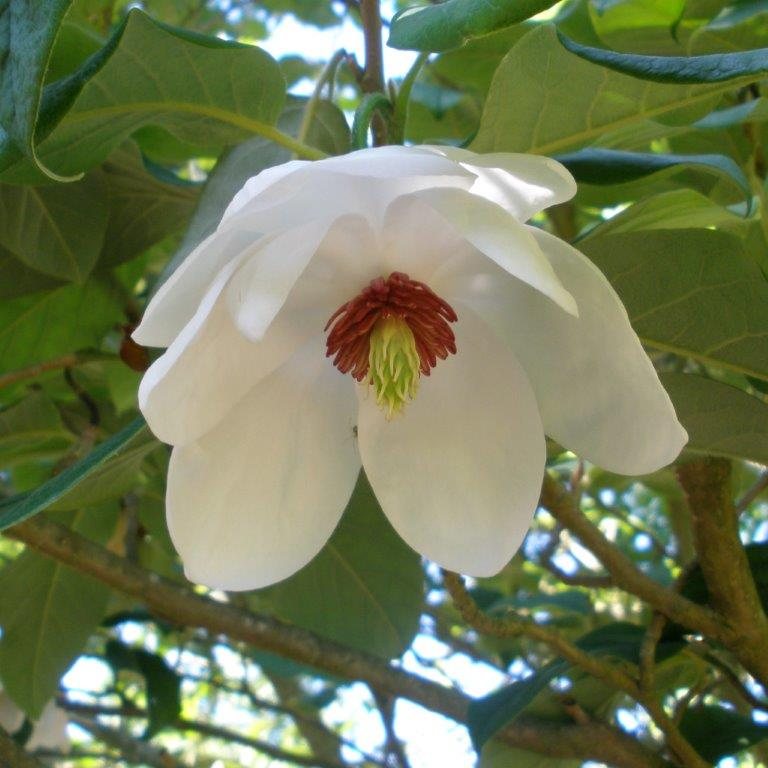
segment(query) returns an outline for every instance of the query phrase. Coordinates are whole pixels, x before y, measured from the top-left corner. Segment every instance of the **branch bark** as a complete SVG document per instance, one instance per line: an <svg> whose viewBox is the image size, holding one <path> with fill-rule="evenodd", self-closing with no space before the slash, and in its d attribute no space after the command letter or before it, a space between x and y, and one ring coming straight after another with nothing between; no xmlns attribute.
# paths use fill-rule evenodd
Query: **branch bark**
<svg viewBox="0 0 768 768"><path fill-rule="evenodd" d="M545 475L541 503L556 519L577 536L600 562L612 578L616 586L641 598L673 621L714 638L723 638L723 629L719 618L714 612L697 604L666 588L640 571L626 555L603 535L601 531L579 509L570 493L549 475Z"/></svg>
<svg viewBox="0 0 768 768"><path fill-rule="evenodd" d="M353 650L267 616L250 613L201 595L117 556L61 525L39 515L6 531L9 536L144 603L152 614L179 625L204 628L214 634L224 635L343 678L361 680L381 693L407 699L461 723L466 723L469 698L391 666L377 657ZM562 725L524 717L500 733L497 738L507 745L547 756L599 761L622 768L644 768L664 765L664 761L631 738L602 724Z"/></svg>
<svg viewBox="0 0 768 768"><path fill-rule="evenodd" d="M768 684L768 621L764 611L738 531L738 513L732 499L730 482L731 466L727 460L718 458L705 458L680 465L677 471L679 480L687 496L692 518L695 547L712 606L720 613L729 636L723 641L749 672L764 685Z"/></svg>
<svg viewBox="0 0 768 768"><path fill-rule="evenodd" d="M0 768L43 768L42 764L35 758L24 751L2 727L0 727Z"/></svg>

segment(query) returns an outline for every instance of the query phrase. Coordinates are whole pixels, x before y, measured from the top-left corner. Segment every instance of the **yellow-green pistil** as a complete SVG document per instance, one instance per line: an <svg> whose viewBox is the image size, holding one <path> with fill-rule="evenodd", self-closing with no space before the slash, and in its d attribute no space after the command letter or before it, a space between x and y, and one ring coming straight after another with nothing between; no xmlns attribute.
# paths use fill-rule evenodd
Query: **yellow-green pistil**
<svg viewBox="0 0 768 768"><path fill-rule="evenodd" d="M421 375L428 376L439 360L456 353L455 337L449 325L458 319L452 307L425 284L411 279L405 273L393 272L387 277L375 278L356 296L339 307L326 324L327 337L326 353L338 370L353 377L356 381L369 383L374 390L377 403L388 419L400 413L406 404L415 397Z"/></svg>
<svg viewBox="0 0 768 768"><path fill-rule="evenodd" d="M418 390L420 374L420 359L417 351L415 338L408 324L401 317L389 316L378 320L374 326L369 339L369 367L370 383L374 390L377 403L384 411L388 419L401 412L406 403L414 398Z"/></svg>

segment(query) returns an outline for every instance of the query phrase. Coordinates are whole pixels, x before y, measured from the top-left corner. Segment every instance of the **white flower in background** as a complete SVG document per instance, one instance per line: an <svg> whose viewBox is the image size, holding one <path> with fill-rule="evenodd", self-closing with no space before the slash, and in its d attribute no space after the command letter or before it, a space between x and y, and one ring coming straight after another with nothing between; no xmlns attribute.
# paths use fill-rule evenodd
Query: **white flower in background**
<svg viewBox="0 0 768 768"><path fill-rule="evenodd" d="M292 161L251 178L230 204L216 232L199 245L154 296L134 337L140 344L169 347L147 372L140 387L140 406L156 436L174 445L168 476L167 511L170 531L190 579L221 589L259 588L291 575L309 561L330 537L352 492L361 464L386 515L404 540L423 555L445 567L478 577L499 571L520 546L536 508L545 464L545 432L592 463L622 474L646 474L674 460L687 438L613 288L593 264L562 240L524 223L544 207L565 201L575 193L575 182L561 165L544 157L509 154L478 155L459 149L383 147L316 162Z"/></svg>
<svg viewBox="0 0 768 768"><path fill-rule="evenodd" d="M27 751L33 752L38 749L64 750L70 744L66 731L68 720L66 713L52 700L46 704L42 711L39 719L33 724L31 733L24 747ZM0 690L0 726L8 733L13 735L23 726L25 718L24 713L4 691Z"/></svg>

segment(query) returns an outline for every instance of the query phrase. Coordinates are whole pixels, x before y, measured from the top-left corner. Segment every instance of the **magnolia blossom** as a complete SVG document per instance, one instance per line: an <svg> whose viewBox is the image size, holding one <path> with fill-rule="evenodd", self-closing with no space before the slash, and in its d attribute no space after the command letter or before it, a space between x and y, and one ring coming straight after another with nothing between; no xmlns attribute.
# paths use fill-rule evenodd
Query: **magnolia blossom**
<svg viewBox="0 0 768 768"><path fill-rule="evenodd" d="M190 579L222 589L254 589L286 578L311 560L331 535L349 499L362 465L387 518L410 547L447 568L479 577L499 572L521 544L537 505L545 463L545 434L608 470L630 475L651 472L675 459L687 438L617 296L601 272L574 247L526 222L545 207L568 200L575 192L575 181L559 163L543 157L514 154L477 155L460 149L384 147L315 162L291 161L253 176L230 202L216 231L196 248L154 296L134 337L141 344L168 348L146 373L139 392L140 406L156 436L173 445L166 500L169 529Z"/></svg>

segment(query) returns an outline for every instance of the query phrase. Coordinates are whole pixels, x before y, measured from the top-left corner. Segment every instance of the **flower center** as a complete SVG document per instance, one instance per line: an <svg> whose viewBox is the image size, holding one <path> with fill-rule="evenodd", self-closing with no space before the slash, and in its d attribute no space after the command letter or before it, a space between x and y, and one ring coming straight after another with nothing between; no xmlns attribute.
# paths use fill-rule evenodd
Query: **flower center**
<svg viewBox="0 0 768 768"><path fill-rule="evenodd" d="M415 397L421 373L428 376L439 360L456 353L455 338L449 324L458 320L454 309L423 283L412 280L404 273L394 272L387 278L377 277L358 295L337 309L326 324L328 357L333 357L333 364L343 373L349 373L359 382L366 380L374 389L377 403L390 418L401 411L407 402Z"/></svg>

